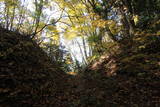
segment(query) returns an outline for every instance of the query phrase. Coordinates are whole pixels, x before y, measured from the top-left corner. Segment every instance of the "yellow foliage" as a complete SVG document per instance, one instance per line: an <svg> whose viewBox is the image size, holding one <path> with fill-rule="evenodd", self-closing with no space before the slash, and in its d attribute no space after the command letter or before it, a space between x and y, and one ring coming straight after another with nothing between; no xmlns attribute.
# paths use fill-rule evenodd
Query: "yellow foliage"
<svg viewBox="0 0 160 107"><path fill-rule="evenodd" d="M57 41L59 41L60 37L59 39L59 35L55 35L57 34L53 35L53 39Z"/></svg>
<svg viewBox="0 0 160 107"><path fill-rule="evenodd" d="M76 13L76 11L72 9L69 9L68 12L70 15L75 15Z"/></svg>
<svg viewBox="0 0 160 107"><path fill-rule="evenodd" d="M133 18L135 24L136 26L139 20L139 16L138 15L134 15Z"/></svg>
<svg viewBox="0 0 160 107"><path fill-rule="evenodd" d="M93 20L92 23L92 25L96 27L105 28L107 25L111 31L111 33L115 35L116 34L121 30L121 26L118 26L116 22L112 20L108 20L98 19L97 20Z"/></svg>
<svg viewBox="0 0 160 107"><path fill-rule="evenodd" d="M80 3L79 2L76 6L77 9L84 9L85 7L85 5Z"/></svg>
<svg viewBox="0 0 160 107"><path fill-rule="evenodd" d="M100 27L104 28L106 25L106 21L101 19L97 20L93 20L92 22L92 25L96 27Z"/></svg>
<svg viewBox="0 0 160 107"><path fill-rule="evenodd" d="M64 33L66 34L64 35L66 39L70 40L76 37L77 36L76 32L66 32L68 33Z"/></svg>
<svg viewBox="0 0 160 107"><path fill-rule="evenodd" d="M56 34L48 33L47 32L46 37L58 42L59 42L60 36L59 38L59 34Z"/></svg>
<svg viewBox="0 0 160 107"><path fill-rule="evenodd" d="M79 17L77 21L77 23L82 24L86 22L87 20L88 19L84 16L80 17Z"/></svg>
<svg viewBox="0 0 160 107"><path fill-rule="evenodd" d="M46 24L44 22L40 22L39 25L40 28L44 27Z"/></svg>
<svg viewBox="0 0 160 107"><path fill-rule="evenodd" d="M64 34L65 38L70 40L73 39L78 36L82 34L81 33L80 30L81 32L82 28L81 26L72 26L72 28L71 26L69 30L69 27Z"/></svg>
<svg viewBox="0 0 160 107"><path fill-rule="evenodd" d="M66 64L72 64L72 61L68 60L67 59Z"/></svg>
<svg viewBox="0 0 160 107"><path fill-rule="evenodd" d="M56 27L52 25L48 25L50 26L47 26L47 29L51 31L55 31L56 29Z"/></svg>
<svg viewBox="0 0 160 107"><path fill-rule="evenodd" d="M116 22L112 20L109 20L107 23L112 34L116 35L117 34L120 32L122 27L120 26L118 26Z"/></svg>

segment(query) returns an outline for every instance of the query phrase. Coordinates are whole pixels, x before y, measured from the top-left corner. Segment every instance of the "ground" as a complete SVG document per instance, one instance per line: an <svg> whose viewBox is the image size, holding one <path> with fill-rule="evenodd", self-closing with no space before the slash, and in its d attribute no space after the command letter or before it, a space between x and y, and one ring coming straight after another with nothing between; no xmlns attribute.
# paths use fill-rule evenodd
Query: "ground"
<svg viewBox="0 0 160 107"><path fill-rule="evenodd" d="M107 54L107 53L89 65L85 70L80 72L75 75L70 75L66 73L55 63L53 64L47 56L45 52L32 40L27 35L25 36L15 32L0 28L0 105L6 107L30 106L43 107L120 107L118 106L127 107L160 107L160 64L160 51L159 40L150 42L149 37L147 42L142 43L138 46L133 44L132 50L126 51L120 51L116 54ZM142 45L146 48L136 48Z"/></svg>

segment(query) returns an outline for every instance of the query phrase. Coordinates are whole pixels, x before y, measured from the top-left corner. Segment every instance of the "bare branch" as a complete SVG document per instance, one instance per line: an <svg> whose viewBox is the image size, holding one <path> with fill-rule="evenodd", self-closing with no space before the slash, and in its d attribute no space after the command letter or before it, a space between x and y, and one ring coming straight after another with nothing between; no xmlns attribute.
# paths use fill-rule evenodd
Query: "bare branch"
<svg viewBox="0 0 160 107"><path fill-rule="evenodd" d="M32 40L38 33L43 31L47 26L54 25L60 21L63 17L62 16L64 11L63 9L60 16L54 23L50 24L46 24L38 31L32 34L31 35Z"/></svg>

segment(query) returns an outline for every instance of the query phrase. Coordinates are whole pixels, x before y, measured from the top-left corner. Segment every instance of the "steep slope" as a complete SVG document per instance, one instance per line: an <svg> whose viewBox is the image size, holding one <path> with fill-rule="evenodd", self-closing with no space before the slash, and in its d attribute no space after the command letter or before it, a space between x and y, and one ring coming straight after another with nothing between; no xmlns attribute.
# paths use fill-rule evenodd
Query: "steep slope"
<svg viewBox="0 0 160 107"><path fill-rule="evenodd" d="M82 107L88 106L89 105L93 107L117 107L121 106L126 107L159 107L160 105L160 39L157 35L157 37L150 35L148 36L142 35L138 37L135 37L132 46L130 45L125 45L122 51L122 47L118 52L120 53L116 53L108 54L104 55L92 64L82 73L80 78L82 87L81 92L80 100Z"/></svg>
<svg viewBox="0 0 160 107"><path fill-rule="evenodd" d="M52 105L56 104L58 95L56 95L58 91L62 91L63 88L62 83L65 85L65 81L67 77L67 76L56 64L52 64L46 54L39 47L36 43L29 38L29 36L24 36L18 33L6 30L7 29L0 28L0 106L34 106L43 105L47 106L48 105Z"/></svg>

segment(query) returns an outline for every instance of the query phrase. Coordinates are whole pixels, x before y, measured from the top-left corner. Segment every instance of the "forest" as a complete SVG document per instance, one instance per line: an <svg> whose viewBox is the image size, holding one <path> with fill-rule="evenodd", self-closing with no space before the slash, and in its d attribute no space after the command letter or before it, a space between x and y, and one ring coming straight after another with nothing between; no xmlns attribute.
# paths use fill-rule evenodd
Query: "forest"
<svg viewBox="0 0 160 107"><path fill-rule="evenodd" d="M160 107L160 0L0 0L0 107Z"/></svg>

